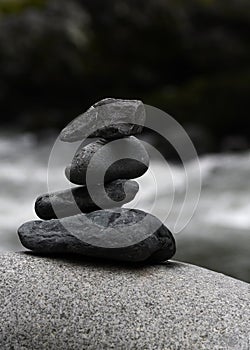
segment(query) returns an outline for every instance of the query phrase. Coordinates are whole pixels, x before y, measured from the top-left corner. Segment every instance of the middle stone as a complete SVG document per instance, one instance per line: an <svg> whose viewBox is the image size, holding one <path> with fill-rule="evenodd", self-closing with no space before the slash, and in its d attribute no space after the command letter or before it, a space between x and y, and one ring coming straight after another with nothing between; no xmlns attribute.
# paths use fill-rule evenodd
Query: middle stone
<svg viewBox="0 0 250 350"><path fill-rule="evenodd" d="M87 185L87 170L94 170L91 175L90 179L92 184L105 183L119 179L132 179L142 176L147 171L149 164L149 156L143 144L135 137L131 136L126 138L121 139L110 142L109 140L101 139L98 140L78 149L70 165L66 167L65 174L68 180L75 184L83 185Z"/></svg>

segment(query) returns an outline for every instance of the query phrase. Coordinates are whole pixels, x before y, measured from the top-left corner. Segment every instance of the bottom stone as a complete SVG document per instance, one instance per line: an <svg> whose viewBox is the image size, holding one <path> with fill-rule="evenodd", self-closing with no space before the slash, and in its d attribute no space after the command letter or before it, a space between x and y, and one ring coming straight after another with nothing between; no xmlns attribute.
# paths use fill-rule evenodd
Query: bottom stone
<svg viewBox="0 0 250 350"><path fill-rule="evenodd" d="M61 254L74 253L94 257L136 262L145 261L159 262L169 259L175 254L175 242L171 233L157 218L152 215L136 209L117 208L113 209L96 211L85 215L77 215L61 219L57 219L46 221L33 221L25 223L19 228L18 233L22 244L27 248L40 253L57 253Z"/></svg>

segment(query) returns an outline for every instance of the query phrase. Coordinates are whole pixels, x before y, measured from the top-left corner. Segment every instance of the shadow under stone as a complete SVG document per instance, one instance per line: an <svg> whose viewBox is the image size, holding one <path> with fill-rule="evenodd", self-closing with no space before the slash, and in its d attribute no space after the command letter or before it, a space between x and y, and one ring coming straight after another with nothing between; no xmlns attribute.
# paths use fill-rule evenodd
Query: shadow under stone
<svg viewBox="0 0 250 350"><path fill-rule="evenodd" d="M39 258L44 258L48 259L53 263L57 264L66 263L82 266L91 265L92 267L103 268L111 268L118 269L116 268L127 270L141 270L145 268L159 266L164 266L168 269L179 268L183 264L178 262L172 261L167 261L159 263L145 262L147 261L141 262L124 262L111 259L103 258L96 258L85 256L78 254L55 254L41 253L29 251L19 251L18 254L28 255Z"/></svg>

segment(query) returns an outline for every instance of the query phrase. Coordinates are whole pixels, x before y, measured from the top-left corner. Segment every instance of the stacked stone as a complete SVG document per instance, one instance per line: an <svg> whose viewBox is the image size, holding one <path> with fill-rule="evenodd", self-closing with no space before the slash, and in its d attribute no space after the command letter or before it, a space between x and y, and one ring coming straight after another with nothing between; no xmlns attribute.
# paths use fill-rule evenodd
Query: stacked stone
<svg viewBox="0 0 250 350"><path fill-rule="evenodd" d="M125 100L108 98L97 102L84 113L70 123L60 134L60 139L65 142L74 142L94 138L98 139L78 148L70 165L65 168L65 175L69 181L80 186L71 189L43 195L36 200L35 209L37 215L45 221L32 221L24 224L18 229L19 238L25 247L39 253L52 254L69 254L74 253L93 257L127 261L143 261L158 262L171 258L175 252L175 242L171 233L156 217L140 210L121 208L123 204L133 200L139 189L137 182L130 180L141 176L147 171L149 164L149 157L143 145L134 135L141 133L145 120L145 110L142 102L135 100ZM102 183L93 183L91 189L91 195L87 184L87 170L94 156L101 150L103 146L108 145L108 155L105 151L103 156L96 157L93 167L97 173L105 168L106 158L113 159L117 153L116 144L109 141L121 138L125 149L132 149L137 159L124 157L113 163L105 173L104 181L105 191L108 197L112 200L111 205L101 190ZM95 201L91 198L93 193L95 194Z"/></svg>

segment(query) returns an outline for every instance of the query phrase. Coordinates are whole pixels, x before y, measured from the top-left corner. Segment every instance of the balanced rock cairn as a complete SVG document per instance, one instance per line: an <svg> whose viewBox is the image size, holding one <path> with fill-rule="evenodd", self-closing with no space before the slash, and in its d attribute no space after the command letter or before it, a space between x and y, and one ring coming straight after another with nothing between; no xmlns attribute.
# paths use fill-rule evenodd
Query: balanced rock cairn
<svg viewBox="0 0 250 350"><path fill-rule="evenodd" d="M84 113L72 121L60 134L61 141L68 142L83 141L86 137L98 139L86 145L80 146L76 152L70 165L66 168L65 175L69 181L80 186L70 189L40 196L35 202L35 211L42 220L31 221L23 224L18 230L19 238L25 247L35 252L45 254L58 254L62 255L75 254L92 257L135 262L158 262L166 260L172 257L176 251L174 238L165 225L154 216L141 210L122 208L120 203L129 202L134 198L140 188L136 181L129 180L141 176L147 171L149 164L149 157L143 145L134 135L141 133L145 120L145 110L142 101L107 98L96 103ZM100 189L101 184L96 183L92 190L97 198L97 202L92 199L87 186L87 169L93 156L104 146L110 142L110 146L104 156L111 158L117 151L115 143L109 140L121 139L126 148L132 149L137 159L124 158L117 161L109 167L105 174L104 181L106 195L117 205L108 208L105 204L106 200ZM94 163L96 173L105 166L106 159L98 156Z"/></svg>

